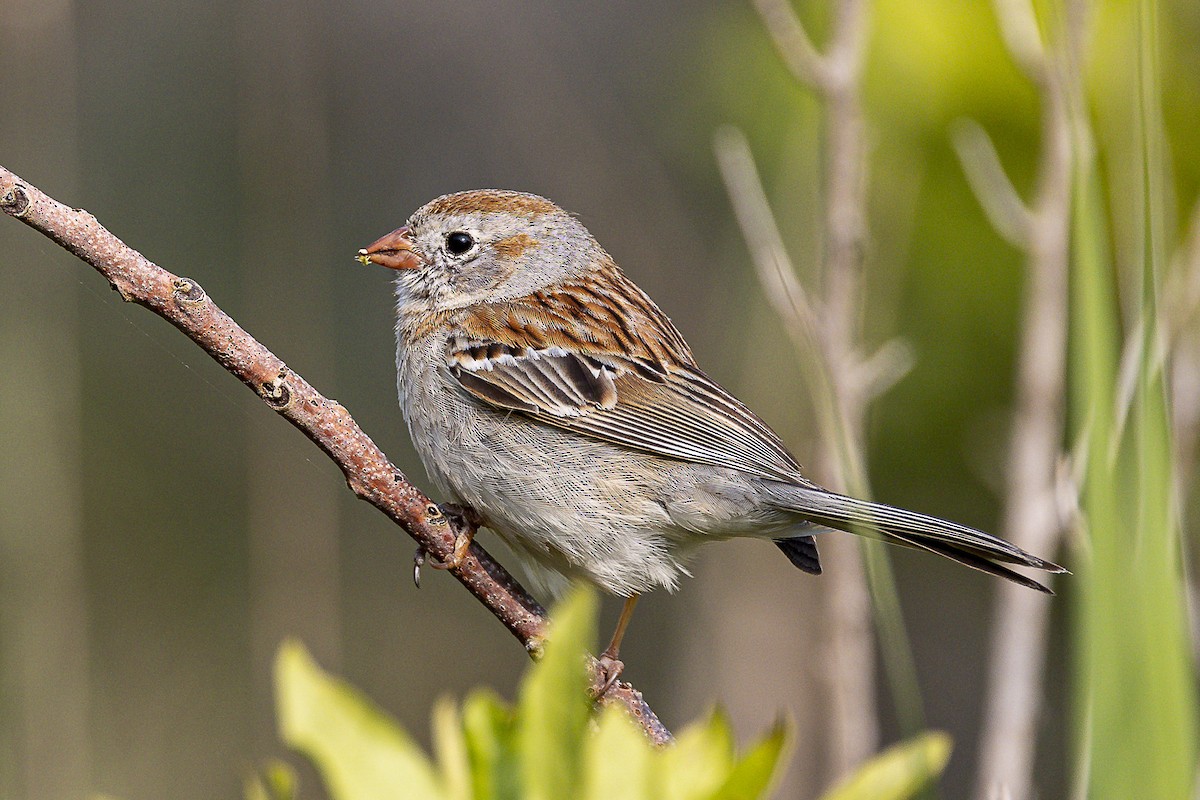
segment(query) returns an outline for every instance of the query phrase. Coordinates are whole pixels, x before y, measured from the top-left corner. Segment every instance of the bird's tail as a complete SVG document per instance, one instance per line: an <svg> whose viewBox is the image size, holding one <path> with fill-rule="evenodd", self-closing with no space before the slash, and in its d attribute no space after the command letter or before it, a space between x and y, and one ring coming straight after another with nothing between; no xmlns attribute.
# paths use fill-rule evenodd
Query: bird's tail
<svg viewBox="0 0 1200 800"><path fill-rule="evenodd" d="M1006 565L1010 564L1056 573L1067 572L1063 567L1035 556L1002 539L972 528L923 514L841 495L821 489L789 484L776 484L778 506L796 513L812 523L938 554L970 567L1049 594L1054 593L1043 585L1012 570Z"/></svg>

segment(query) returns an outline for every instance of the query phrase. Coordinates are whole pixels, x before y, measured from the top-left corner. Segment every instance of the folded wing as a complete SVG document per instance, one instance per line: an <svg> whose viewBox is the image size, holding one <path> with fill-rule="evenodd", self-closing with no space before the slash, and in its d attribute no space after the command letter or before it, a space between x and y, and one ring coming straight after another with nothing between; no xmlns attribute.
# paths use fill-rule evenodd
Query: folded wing
<svg viewBox="0 0 1200 800"><path fill-rule="evenodd" d="M498 314L476 318L474 327L500 319L506 325L487 324L479 337L454 339L446 357L452 374L467 392L493 407L519 412L537 420L629 448L669 458L732 468L763 477L809 485L800 474L800 467L773 431L745 406L694 366L688 350L662 348L662 342L670 343L679 335L661 315L655 325L627 326L644 336L659 336L655 346L636 340L617 349L587 340L586 331L570 327L575 320L550 318L513 306Z"/></svg>

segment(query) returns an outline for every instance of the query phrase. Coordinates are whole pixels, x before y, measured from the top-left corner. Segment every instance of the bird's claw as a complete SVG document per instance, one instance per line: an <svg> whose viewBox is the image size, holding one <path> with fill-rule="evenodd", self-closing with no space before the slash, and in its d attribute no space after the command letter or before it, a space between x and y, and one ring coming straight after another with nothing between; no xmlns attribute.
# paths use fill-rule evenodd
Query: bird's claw
<svg viewBox="0 0 1200 800"><path fill-rule="evenodd" d="M465 560L477 529L485 524L482 516L476 511L470 507L456 504L444 503L439 505L439 510L447 517L455 518L462 523L460 532L456 534L454 547L449 558L444 561L430 558L429 562L431 567L440 570L449 570L458 568Z"/></svg>
<svg viewBox="0 0 1200 800"><path fill-rule="evenodd" d="M420 574L422 566L425 564L427 557L426 550L422 547L418 546L413 557L413 580L416 588L420 589Z"/></svg>
<svg viewBox="0 0 1200 800"><path fill-rule="evenodd" d="M593 700L600 700L617 684L624 667L623 661L604 653L596 659L596 667L597 679L589 691L593 696Z"/></svg>
<svg viewBox="0 0 1200 800"><path fill-rule="evenodd" d="M430 508L430 515L437 518L437 511L445 517L452 518L459 523L456 527L462 531L456 534L453 550L447 560L441 561L427 552L424 547L418 547L413 558L413 579L416 587L420 589L421 569L427 563L436 570L452 570L462 565L466 558L476 530L485 524L482 516L470 507L447 503ZM436 522L445 522L439 518Z"/></svg>

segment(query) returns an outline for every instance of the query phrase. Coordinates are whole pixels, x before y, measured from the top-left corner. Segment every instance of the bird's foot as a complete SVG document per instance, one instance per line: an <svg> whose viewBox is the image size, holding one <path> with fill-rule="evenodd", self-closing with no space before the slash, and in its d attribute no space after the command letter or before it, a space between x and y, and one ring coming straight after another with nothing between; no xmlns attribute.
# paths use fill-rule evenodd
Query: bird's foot
<svg viewBox="0 0 1200 800"><path fill-rule="evenodd" d="M483 517L476 511L470 507L456 504L445 503L438 506L444 515L460 523L457 527L461 529L455 538L454 548L449 558L444 561L430 559L430 566L439 570L450 570L461 566L467 555L477 529L485 524Z"/></svg>
<svg viewBox="0 0 1200 800"><path fill-rule="evenodd" d="M626 598L615 630L609 644L596 660L596 681L593 686L594 699L599 700L616 684L624 668L624 664L618 658L620 647L626 630L640 595L634 594Z"/></svg>
<svg viewBox="0 0 1200 800"><path fill-rule="evenodd" d="M444 561L429 557L429 565L433 568L439 570L450 570L455 569L462 565L467 555L474 536L474 531L469 529L456 536L453 550L449 558Z"/></svg>
<svg viewBox="0 0 1200 800"><path fill-rule="evenodd" d="M624 663L615 657L606 652L600 655L596 661L596 679L590 691L596 701L603 698L611 688L617 684L618 680L624 669Z"/></svg>

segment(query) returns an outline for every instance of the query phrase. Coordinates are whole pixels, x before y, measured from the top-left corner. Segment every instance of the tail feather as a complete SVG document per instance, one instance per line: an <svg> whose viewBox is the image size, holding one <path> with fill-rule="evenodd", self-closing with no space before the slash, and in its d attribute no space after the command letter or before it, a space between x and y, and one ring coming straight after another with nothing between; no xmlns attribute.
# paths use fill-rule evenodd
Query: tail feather
<svg viewBox="0 0 1200 800"><path fill-rule="evenodd" d="M1055 594L1050 588L1007 567L989 560L968 550L955 548L932 540L921 540L897 534L893 534L896 543L910 546L940 555L977 570L1004 578L1013 582L1049 595Z"/></svg>
<svg viewBox="0 0 1200 800"><path fill-rule="evenodd" d="M803 535L805 536L782 538L774 540L776 544L794 566L810 574L821 574L822 570L815 540L812 535Z"/></svg>
<svg viewBox="0 0 1200 800"><path fill-rule="evenodd" d="M795 485L780 484L777 501L781 507L795 512L812 523L938 554L975 569L1051 594L1047 587L1004 566L1010 564L1056 573L1067 572L1063 567L1033 555L1002 539L972 528L919 513L848 497L824 490Z"/></svg>

